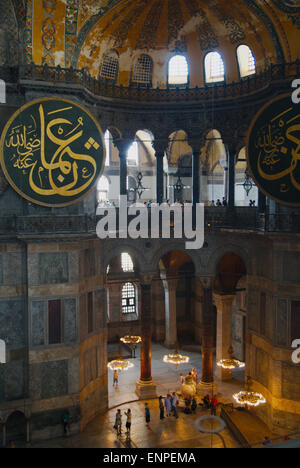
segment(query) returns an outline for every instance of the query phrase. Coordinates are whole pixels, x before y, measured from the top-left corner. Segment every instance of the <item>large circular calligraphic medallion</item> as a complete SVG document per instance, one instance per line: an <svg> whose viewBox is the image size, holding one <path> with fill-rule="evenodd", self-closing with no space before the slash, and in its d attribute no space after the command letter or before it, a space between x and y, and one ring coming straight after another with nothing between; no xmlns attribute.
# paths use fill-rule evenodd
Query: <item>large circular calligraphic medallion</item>
<svg viewBox="0 0 300 468"><path fill-rule="evenodd" d="M69 100L57 98L44 98L30 102L18 110L10 119L6 125L2 134L0 144L0 159L2 168L6 178L12 187L23 197L30 201L43 206L56 207L66 206L77 202L88 194L103 172L105 160L105 150L102 130L92 115L80 105Z"/></svg>
<svg viewBox="0 0 300 468"><path fill-rule="evenodd" d="M291 94L279 96L268 104L255 116L248 134L247 143L247 155L248 165L250 173L260 190L266 195L272 199L282 204L292 206L300 206L300 105L293 104Z"/></svg>

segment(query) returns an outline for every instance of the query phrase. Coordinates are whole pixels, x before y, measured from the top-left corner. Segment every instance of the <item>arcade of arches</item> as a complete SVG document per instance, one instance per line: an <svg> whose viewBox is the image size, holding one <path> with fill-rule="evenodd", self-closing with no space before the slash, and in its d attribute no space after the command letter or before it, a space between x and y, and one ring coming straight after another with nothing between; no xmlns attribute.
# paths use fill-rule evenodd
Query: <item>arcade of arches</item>
<svg viewBox="0 0 300 468"><path fill-rule="evenodd" d="M96 417L107 417L109 406L121 402L107 365L114 356L128 352L119 339L128 333L142 336L130 380L121 398L126 403L126 390L137 399L152 399L165 390L161 382L168 380L169 389L180 390L179 373L162 361L163 354L177 347L192 358L198 372L199 396L216 391L221 403L234 403L231 388L244 389L248 380L252 390L263 394L266 404L243 412L275 436L298 431L300 424L300 366L292 361L292 341L300 339L300 211L268 199L251 180L247 167L246 138L252 120L262 106L280 94L291 92L291 80L300 77L299 45L300 9L299 1L248 0L0 0L0 79L6 82L6 97L0 100L0 133L11 115L24 104L40 97L63 97L77 102L91 112L103 130L106 153L104 172L93 190L76 204L60 208L40 207L21 198L8 184L0 168L0 439L5 447L9 440L34 442L63 436L62 415L69 410L72 434L84 432ZM118 206L120 194L128 198L128 203L203 203L205 207L205 242L201 250L186 250L185 239L99 239L96 234L96 207ZM247 365L239 374L219 368L215 362L232 356ZM125 389L126 373L121 376Z"/></svg>

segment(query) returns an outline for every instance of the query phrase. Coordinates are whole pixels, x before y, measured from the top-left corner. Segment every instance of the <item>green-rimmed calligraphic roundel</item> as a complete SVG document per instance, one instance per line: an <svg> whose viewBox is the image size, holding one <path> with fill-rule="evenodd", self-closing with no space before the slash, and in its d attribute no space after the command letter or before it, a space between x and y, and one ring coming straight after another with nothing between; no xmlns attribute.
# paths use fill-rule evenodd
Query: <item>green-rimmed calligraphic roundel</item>
<svg viewBox="0 0 300 468"><path fill-rule="evenodd" d="M54 207L66 206L77 202L88 194L103 172L105 160L105 150L102 130L92 115L80 105L69 100L57 98L44 98L30 102L18 110L10 119L6 125L1 137L0 148L1 165L6 178L10 184L21 196L34 203L45 206Z"/></svg>
<svg viewBox="0 0 300 468"><path fill-rule="evenodd" d="M279 97L270 102L256 115L249 131L247 142L247 155L248 165L250 173L260 190L266 195L272 199L282 204L292 206L300 206L300 105L294 104L290 93Z"/></svg>

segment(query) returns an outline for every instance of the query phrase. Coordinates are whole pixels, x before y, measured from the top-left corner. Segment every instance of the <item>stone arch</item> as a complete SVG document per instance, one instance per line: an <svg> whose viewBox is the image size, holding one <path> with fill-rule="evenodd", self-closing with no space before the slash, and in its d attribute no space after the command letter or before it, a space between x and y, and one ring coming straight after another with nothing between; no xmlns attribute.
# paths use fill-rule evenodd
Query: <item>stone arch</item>
<svg viewBox="0 0 300 468"><path fill-rule="evenodd" d="M151 263L153 272L158 270L159 262L164 255L172 251L178 251L186 253L187 255L191 257L194 265L196 274L200 269L200 256L197 251L190 251L185 248L183 243L176 242L171 240L171 241L161 247L155 251L152 257Z"/></svg>
<svg viewBox="0 0 300 468"><path fill-rule="evenodd" d="M250 274L251 268L251 262L249 256L249 252L241 246L234 244L227 244L220 247L213 251L213 252L208 259L207 265L210 269L209 274L215 276L217 272L218 265L222 258L228 253L233 253L241 258L245 265L248 274Z"/></svg>
<svg viewBox="0 0 300 468"><path fill-rule="evenodd" d="M27 436L27 423L28 425L27 419L24 413L20 410L16 410L10 414L7 418L6 423L6 440L8 444L10 441L22 443L22 444L26 442Z"/></svg>
<svg viewBox="0 0 300 468"><path fill-rule="evenodd" d="M143 253L142 249L137 248L132 245L132 241L128 242L120 243L120 240L117 247L113 242L110 248L106 243L106 247L104 253L103 269L103 273L105 274L109 265L112 260L120 255L126 251L132 258L135 268L136 272L142 271L142 265L146 265L146 260Z"/></svg>

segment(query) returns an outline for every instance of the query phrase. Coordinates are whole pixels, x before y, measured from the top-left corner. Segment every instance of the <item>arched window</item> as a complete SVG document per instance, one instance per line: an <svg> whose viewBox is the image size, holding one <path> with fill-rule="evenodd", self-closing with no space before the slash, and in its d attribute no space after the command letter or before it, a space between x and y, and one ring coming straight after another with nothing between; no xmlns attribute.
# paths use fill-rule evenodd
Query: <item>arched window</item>
<svg viewBox="0 0 300 468"><path fill-rule="evenodd" d="M240 74L241 78L251 75L256 73L256 63L255 58L251 49L246 45L240 45L237 49L237 54Z"/></svg>
<svg viewBox="0 0 300 468"><path fill-rule="evenodd" d="M205 60L205 79L206 83L208 83L221 82L225 80L225 71L224 62L220 53L216 52L211 52L206 55Z"/></svg>
<svg viewBox="0 0 300 468"><path fill-rule="evenodd" d="M0 340L0 364L5 364L6 362L6 346L4 341L2 340Z"/></svg>
<svg viewBox="0 0 300 468"><path fill-rule="evenodd" d="M111 139L111 135L109 131L110 130L106 130L105 134L104 135L104 140L105 144L106 154L105 166L109 166L110 165L110 161Z"/></svg>
<svg viewBox="0 0 300 468"><path fill-rule="evenodd" d="M101 66L100 73L100 78L108 80L116 81L118 77L119 57L117 52L113 50L110 51L104 55Z"/></svg>
<svg viewBox="0 0 300 468"><path fill-rule="evenodd" d="M136 313L136 295L135 288L134 284L130 283L125 283L122 289L122 313L125 314Z"/></svg>
<svg viewBox="0 0 300 468"><path fill-rule="evenodd" d="M109 183L108 179L104 176L102 176L99 180L97 187L97 193L98 203L105 201L108 201L109 187Z"/></svg>
<svg viewBox="0 0 300 468"><path fill-rule="evenodd" d="M152 80L153 62L151 57L145 54L143 54L139 57L138 57L134 65L132 75L132 82L135 83L139 84L150 85L152 84Z"/></svg>
<svg viewBox="0 0 300 468"><path fill-rule="evenodd" d="M188 82L189 71L188 70L188 64L186 59L185 56L181 55L176 55L170 59L168 69L168 83L172 85L187 84Z"/></svg>
<svg viewBox="0 0 300 468"><path fill-rule="evenodd" d="M127 253L122 253L121 256L121 264L123 272L133 272L134 270L134 268L131 256Z"/></svg>
<svg viewBox="0 0 300 468"><path fill-rule="evenodd" d="M137 166L138 164L139 156L138 147L138 143L135 141L134 141L128 150L127 157L127 165L130 166Z"/></svg>

